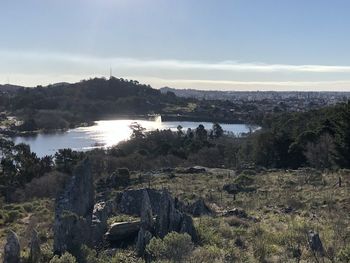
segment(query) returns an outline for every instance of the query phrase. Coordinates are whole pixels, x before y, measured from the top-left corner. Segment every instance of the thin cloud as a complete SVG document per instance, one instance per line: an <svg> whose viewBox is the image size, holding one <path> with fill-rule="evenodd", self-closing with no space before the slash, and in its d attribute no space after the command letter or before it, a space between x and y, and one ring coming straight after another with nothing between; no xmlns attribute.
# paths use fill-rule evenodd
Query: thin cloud
<svg viewBox="0 0 350 263"><path fill-rule="evenodd" d="M88 64L92 67L105 67L109 65L114 67L131 68L139 68L150 69L148 68L167 70L208 70L234 72L248 72L269 73L274 72L307 73L350 73L350 66L328 65L300 65L278 64L269 64L257 62L248 63L244 63L236 61L207 62L199 61L173 60L144 59L126 58L112 58L88 56L80 56L67 54L35 52L24 52L0 51L0 56L3 58L19 60L48 61L46 62L59 62L77 64Z"/></svg>

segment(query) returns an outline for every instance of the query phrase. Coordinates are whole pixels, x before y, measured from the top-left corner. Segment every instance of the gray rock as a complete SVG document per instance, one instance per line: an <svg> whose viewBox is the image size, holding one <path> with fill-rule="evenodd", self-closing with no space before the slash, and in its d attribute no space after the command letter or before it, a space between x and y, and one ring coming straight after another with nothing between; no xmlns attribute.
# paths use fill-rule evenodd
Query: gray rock
<svg viewBox="0 0 350 263"><path fill-rule="evenodd" d="M20 261L20 247L19 240L15 232L14 232L10 230L7 236L7 240L4 249L4 263L19 263Z"/></svg>
<svg viewBox="0 0 350 263"><path fill-rule="evenodd" d="M308 233L308 237L309 245L312 251L316 253L319 253L320 255L324 255L324 250L323 245L320 238L318 233L312 230L311 229Z"/></svg>
<svg viewBox="0 0 350 263"><path fill-rule="evenodd" d="M152 234L154 225L152 212L152 208L149 196L147 190L143 190L143 197L141 215L141 227L139 231L136 246L136 250L138 255L140 256L144 256L145 252L146 245L149 243L153 235Z"/></svg>
<svg viewBox="0 0 350 263"><path fill-rule="evenodd" d="M235 216L239 218L248 219L248 215L245 210L237 208L233 208L233 209L225 211L224 210L223 216Z"/></svg>
<svg viewBox="0 0 350 263"><path fill-rule="evenodd" d="M181 225L182 214L178 211L175 208L174 200L173 199L170 194L167 190L164 190L162 195L161 198L161 209L158 217L157 218L157 234L162 238L167 234L172 231L174 231L179 232Z"/></svg>
<svg viewBox="0 0 350 263"><path fill-rule="evenodd" d="M136 251L138 255L138 256L142 257L145 256L145 249L146 247L149 243L153 236L151 232L148 231L143 228L141 228L138 233L137 241L136 246Z"/></svg>
<svg viewBox="0 0 350 263"><path fill-rule="evenodd" d="M142 207L141 214L141 227L145 229L146 230L152 230L154 224L153 219L152 208L150 199L147 190L144 190L143 193Z"/></svg>
<svg viewBox="0 0 350 263"><path fill-rule="evenodd" d="M56 199L55 208L54 237L54 254L61 254L67 251L76 256L78 256L82 244L91 245L91 232L92 216L94 204L94 193L93 180L91 172L90 162L86 159L80 164L76 168L73 176L61 195Z"/></svg>
<svg viewBox="0 0 350 263"><path fill-rule="evenodd" d="M29 262L32 263L39 263L41 259L41 255L40 242L37 231L34 229L33 228L30 243L30 247Z"/></svg>
<svg viewBox="0 0 350 263"><path fill-rule="evenodd" d="M192 239L193 242L197 242L198 240L198 236L195 228L191 216L184 214L182 219L180 233L186 233L190 235Z"/></svg>
<svg viewBox="0 0 350 263"><path fill-rule="evenodd" d="M194 242L197 240L197 235L193 223L192 218L176 209L174 200L168 191L164 190L161 200L161 206L162 208L158 217L157 218L157 234L162 238L169 233L173 231L177 232L188 233L192 238Z"/></svg>
<svg viewBox="0 0 350 263"><path fill-rule="evenodd" d="M188 209L189 213L196 217L204 215L211 215L212 213L211 209L208 207L203 199L199 199L188 207Z"/></svg>
<svg viewBox="0 0 350 263"><path fill-rule="evenodd" d="M159 214L160 210L160 202L162 194L162 192L157 190L151 189L139 189L135 190L128 190L123 192L117 202L118 204L118 209L120 213L122 213L137 216L141 216L142 205L143 195L143 191L146 190L148 194L150 201L152 209L152 213L155 214Z"/></svg>
<svg viewBox="0 0 350 263"><path fill-rule="evenodd" d="M195 167L190 167L185 169L183 172L183 173L190 174L205 173L207 171L205 167L197 166L193 166Z"/></svg>
<svg viewBox="0 0 350 263"><path fill-rule="evenodd" d="M115 206L113 201L110 200L106 202L101 202L94 205L93 213L92 218L92 236L93 244L96 245L103 241L104 234L106 233L108 229L108 225L107 221L110 216L114 214L115 210Z"/></svg>
<svg viewBox="0 0 350 263"><path fill-rule="evenodd" d="M106 239L113 242L116 241L121 241L127 239L131 239L136 237L140 229L141 221L139 220L135 220L137 221L127 222L121 222L112 224L109 230L106 234Z"/></svg>

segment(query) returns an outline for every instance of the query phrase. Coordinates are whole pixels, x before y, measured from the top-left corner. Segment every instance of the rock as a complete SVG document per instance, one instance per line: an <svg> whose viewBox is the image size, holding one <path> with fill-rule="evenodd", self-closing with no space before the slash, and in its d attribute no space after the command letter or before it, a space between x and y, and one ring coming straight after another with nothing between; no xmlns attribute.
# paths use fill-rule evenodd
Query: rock
<svg viewBox="0 0 350 263"><path fill-rule="evenodd" d="M192 238L194 242L197 240L197 235L195 230L193 224L192 218L176 209L174 200L168 191L164 190L161 200L161 206L162 208L157 218L157 234L162 238L169 233L173 231L177 232L188 233Z"/></svg>
<svg viewBox="0 0 350 263"><path fill-rule="evenodd" d="M188 212L194 216L197 217L204 215L211 215L212 213L211 209L207 206L203 199L199 199L188 207Z"/></svg>
<svg viewBox="0 0 350 263"><path fill-rule="evenodd" d="M106 233L108 229L108 225L107 221L110 216L114 214L115 210L115 206L113 201L111 200L110 200L106 202L100 202L94 205L93 213L92 218L92 236L93 244L96 245L103 241L104 234Z"/></svg>
<svg viewBox="0 0 350 263"><path fill-rule="evenodd" d="M135 190L128 190L123 192L119 198L118 203L118 209L120 213L122 213L137 216L141 216L142 203L143 197L143 191L146 190L148 194L152 208L152 213L155 214L159 214L160 210L160 203L162 192L157 190L151 189L139 189Z"/></svg>
<svg viewBox="0 0 350 263"><path fill-rule="evenodd" d="M146 230L143 228L141 228L138 233L137 241L136 246L136 251L138 255L138 256L142 257L145 256L145 249L146 247L149 243L153 236L151 232Z"/></svg>
<svg viewBox="0 0 350 263"><path fill-rule="evenodd" d="M237 194L243 192L249 193L250 192L255 192L256 190L256 188L252 186L248 185L241 184L237 183L228 183L230 184L225 184L222 189L230 194L236 195Z"/></svg>
<svg viewBox="0 0 350 263"><path fill-rule="evenodd" d="M228 210L223 213L223 216L235 216L239 218L243 218L245 219L249 218L247 213L242 209L237 208L233 208L235 209Z"/></svg>
<svg viewBox="0 0 350 263"><path fill-rule="evenodd" d="M141 227L145 229L146 230L152 230L154 225L153 218L151 202L147 190L144 190L143 193L142 207L141 214Z"/></svg>
<svg viewBox="0 0 350 263"><path fill-rule="evenodd" d="M183 216L181 224L180 233L186 233L190 235L192 239L193 242L197 242L198 240L198 236L195 228L193 224L193 220L192 220L191 216L184 214L183 215Z"/></svg>
<svg viewBox="0 0 350 263"><path fill-rule="evenodd" d="M308 233L308 237L309 245L312 251L316 253L319 253L320 255L324 255L324 250L323 245L320 238L318 233L312 230L311 229Z"/></svg>
<svg viewBox="0 0 350 263"><path fill-rule="evenodd" d="M164 191L161 198L161 208L162 208L157 219L157 229L158 235L162 238L167 234L170 232L174 231L179 232L180 230L181 225L182 215L180 212L175 209L175 204L173 199L170 194L167 190L164 190Z"/></svg>
<svg viewBox="0 0 350 263"><path fill-rule="evenodd" d="M136 250L138 255L140 256L144 256L145 252L146 245L148 244L153 236L151 232L153 232L153 228L154 224L153 219L151 202L150 201L147 190L144 190L143 193L142 207L141 214L141 227L138 233L138 236L136 246Z"/></svg>
<svg viewBox="0 0 350 263"><path fill-rule="evenodd" d="M29 262L32 263L39 263L41 259L41 255L40 242L39 240L37 231L34 229L33 229L30 242L30 247Z"/></svg>
<svg viewBox="0 0 350 263"><path fill-rule="evenodd" d="M7 236L7 240L4 249L4 263L19 263L20 261L20 247L19 240L15 232L14 232L10 230Z"/></svg>
<svg viewBox="0 0 350 263"><path fill-rule="evenodd" d="M229 183L231 184L226 184L223 186L223 190L230 194L236 194L240 192L239 189L238 185L233 183Z"/></svg>
<svg viewBox="0 0 350 263"><path fill-rule="evenodd" d="M121 241L125 239L132 239L136 237L140 228L141 223L140 219L135 221L129 222L121 222L112 224L109 230L106 234L106 238L110 241Z"/></svg>
<svg viewBox="0 0 350 263"><path fill-rule="evenodd" d="M54 237L54 253L59 255L67 251L75 256L78 256L82 244L91 245L91 232L92 216L94 205L94 191L92 174L91 173L90 163L87 159L78 165L74 172L73 176L61 195L56 199L55 208Z"/></svg>
<svg viewBox="0 0 350 263"><path fill-rule="evenodd" d="M199 166L193 166L195 167L190 167L184 170L183 173L190 174L204 173L206 172L206 168Z"/></svg>

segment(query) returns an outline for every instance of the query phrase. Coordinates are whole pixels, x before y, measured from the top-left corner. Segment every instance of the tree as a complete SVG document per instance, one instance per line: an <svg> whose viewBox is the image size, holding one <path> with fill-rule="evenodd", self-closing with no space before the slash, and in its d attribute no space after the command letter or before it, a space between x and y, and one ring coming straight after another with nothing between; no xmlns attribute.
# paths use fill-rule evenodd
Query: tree
<svg viewBox="0 0 350 263"><path fill-rule="evenodd" d="M196 138L200 141L206 141L207 139L207 132L205 128L201 123L196 129L195 134L196 134Z"/></svg>
<svg viewBox="0 0 350 263"><path fill-rule="evenodd" d="M308 163L312 167L319 169L331 168L333 165L333 155L335 150L334 141L333 137L328 134L324 133L326 134L321 135L319 139L314 143L311 142L307 144L306 149L305 155L307 159Z"/></svg>
<svg viewBox="0 0 350 263"><path fill-rule="evenodd" d="M182 131L183 127L180 125L178 125L177 128L177 134L179 137L183 136L184 132Z"/></svg>
<svg viewBox="0 0 350 263"><path fill-rule="evenodd" d="M56 152L55 157L55 163L58 171L65 173L71 174L73 171L74 166L81 160L82 160L83 153L74 151L72 149L68 148L69 149L61 149Z"/></svg>
<svg viewBox="0 0 350 263"><path fill-rule="evenodd" d="M145 137L145 134L144 133L146 129L139 124L140 123L134 122L129 126L132 131L132 133L131 138L134 139L141 139Z"/></svg>
<svg viewBox="0 0 350 263"><path fill-rule="evenodd" d="M219 123L214 123L213 126L212 131L213 129L213 134L214 138L221 138L219 137L223 136L224 131L220 125Z"/></svg>
<svg viewBox="0 0 350 263"><path fill-rule="evenodd" d="M350 131L350 101L342 107L339 113L339 119L336 124L336 129L335 142L336 148L335 159L337 164L341 167L346 168L350 168Z"/></svg>

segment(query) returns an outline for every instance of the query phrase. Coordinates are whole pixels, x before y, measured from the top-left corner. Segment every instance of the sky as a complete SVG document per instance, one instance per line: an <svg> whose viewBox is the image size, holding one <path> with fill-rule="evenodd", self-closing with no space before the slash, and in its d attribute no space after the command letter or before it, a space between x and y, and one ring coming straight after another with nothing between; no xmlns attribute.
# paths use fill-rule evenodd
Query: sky
<svg viewBox="0 0 350 263"><path fill-rule="evenodd" d="M177 88L189 88L213 90L255 90L350 91L350 0L344 0L82 0L0 0L0 84L8 83L29 86L44 85L60 82L74 82L84 79L103 76L108 77L112 68L112 76L136 80L157 88L167 86Z"/></svg>

